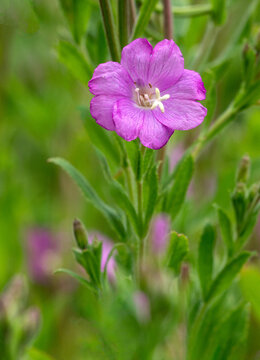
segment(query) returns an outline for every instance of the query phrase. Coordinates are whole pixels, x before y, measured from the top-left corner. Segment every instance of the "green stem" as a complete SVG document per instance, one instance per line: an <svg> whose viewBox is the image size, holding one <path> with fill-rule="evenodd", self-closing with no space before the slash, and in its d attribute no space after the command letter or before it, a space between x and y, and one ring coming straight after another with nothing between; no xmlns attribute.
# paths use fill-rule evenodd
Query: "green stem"
<svg viewBox="0 0 260 360"><path fill-rule="evenodd" d="M134 202L133 189L131 175L131 170L129 165L125 168L125 172L127 184L129 192L129 196L132 202L133 200Z"/></svg>
<svg viewBox="0 0 260 360"><path fill-rule="evenodd" d="M128 42L128 26L129 18L128 13L129 11L128 0L118 0L118 15L119 37L121 48L123 48Z"/></svg>
<svg viewBox="0 0 260 360"><path fill-rule="evenodd" d="M205 134L201 136L195 144L195 146L192 151L192 155L193 155L195 159L199 156L201 151L206 144L214 137L226 126L231 122L234 117L234 116L238 111L238 109L233 106L232 102L229 107L223 112Z"/></svg>
<svg viewBox="0 0 260 360"><path fill-rule="evenodd" d="M198 16L209 15L213 12L212 5L210 4L199 4L197 5L183 6L177 7L179 6L175 6L171 7L171 11L175 16L180 17L194 17ZM155 9L156 12L161 13L163 10L163 6L160 4L158 4Z"/></svg>
<svg viewBox="0 0 260 360"><path fill-rule="evenodd" d="M118 62L120 61L120 50L118 38L116 35L116 33L111 5L109 0L99 0L100 7L102 15L104 28L105 30L107 40L111 55L112 60Z"/></svg>
<svg viewBox="0 0 260 360"><path fill-rule="evenodd" d="M191 68L199 71L207 61L210 54L212 48L214 44L217 33L217 31L216 27L212 21L211 20L208 24L206 31L201 43L200 44L197 54L191 65Z"/></svg>
<svg viewBox="0 0 260 360"><path fill-rule="evenodd" d="M131 40L133 40L141 36L143 33L146 27L149 22L151 15L155 9L155 8L157 4L158 0L144 0L140 9L139 14L134 26L133 31L131 38Z"/></svg>

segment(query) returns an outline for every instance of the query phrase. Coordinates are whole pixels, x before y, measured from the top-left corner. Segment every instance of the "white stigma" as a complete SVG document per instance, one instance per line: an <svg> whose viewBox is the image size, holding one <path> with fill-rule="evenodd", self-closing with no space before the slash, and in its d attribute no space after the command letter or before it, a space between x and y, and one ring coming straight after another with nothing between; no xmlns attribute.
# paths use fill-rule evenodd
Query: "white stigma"
<svg viewBox="0 0 260 360"><path fill-rule="evenodd" d="M163 114L165 111L162 101L166 100L170 98L170 95L168 94L161 96L159 88L155 88L155 93L150 92L146 93L142 92L140 94L140 90L139 88L135 88L136 95L137 97L137 101L138 105L142 107L149 108L152 110L156 108L158 106ZM151 89L153 87L149 85Z"/></svg>
<svg viewBox="0 0 260 360"><path fill-rule="evenodd" d="M164 100L166 100L170 98L170 95L168 94L166 94L161 97L160 92L161 91L157 88L155 88L156 98L157 99L153 100L153 103L151 107L152 110L156 108L158 105L160 109L163 114L165 111L164 106L162 102Z"/></svg>

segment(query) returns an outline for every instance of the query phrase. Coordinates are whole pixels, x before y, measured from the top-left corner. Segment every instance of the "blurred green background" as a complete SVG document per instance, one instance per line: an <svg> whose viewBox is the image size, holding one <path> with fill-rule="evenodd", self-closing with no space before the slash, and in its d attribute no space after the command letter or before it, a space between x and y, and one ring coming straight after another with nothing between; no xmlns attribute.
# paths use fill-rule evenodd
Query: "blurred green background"
<svg viewBox="0 0 260 360"><path fill-rule="evenodd" d="M95 154L81 117L81 106L88 107L90 98L87 86L81 83L59 60L57 49L60 39L71 40L68 24L58 0L1 0L0 13L0 215L0 290L14 274L21 271L30 278L31 303L40 306L43 320L40 334L36 341L37 347L49 353L58 359L83 359L86 346L84 331L91 338L91 325L79 320L87 295L62 275L50 275L44 283L38 282L33 273L28 246L31 231L36 229L48 232L56 245L54 265L74 267L74 263L70 250L73 245L72 224L74 217L81 217L89 231L98 230L113 239L106 222L94 208L85 202L74 185L63 173L47 162L48 157L59 156L67 159L86 174L89 181L104 197L108 197ZM186 204L175 225L175 229L188 235L195 249L202 226L210 219L216 222L213 204L217 203L231 212L229 194L233 187L235 170L240 159L246 153L252 158L252 182L260 178L260 109L255 107L240 115L207 149L200 158ZM217 99L216 115L225 108L236 90L241 77L241 50L244 39L249 38L259 29L259 4L251 17L246 19L230 50L232 54L221 79L216 85ZM83 40L78 46L89 60L92 68L109 59L97 1L90 0L87 7ZM175 34L174 39L184 55L186 67L191 68L199 44L205 31L207 16L189 19L176 18L174 22ZM238 26L243 20L251 1L230 1L231 10L226 24L216 31L216 40L209 56L212 61L217 58L231 37L235 37ZM199 133L197 129L188 133L175 133L166 150L173 163ZM260 324L254 317L248 359L254 359L259 349ZM260 224L258 223L249 247L260 251ZM156 31L150 26L146 35L157 40L162 39L159 20ZM186 1L175 1L173 5L183 5ZM94 335L91 347L96 348ZM91 360L91 349L88 344L89 356ZM47 265L52 269L50 260Z"/></svg>

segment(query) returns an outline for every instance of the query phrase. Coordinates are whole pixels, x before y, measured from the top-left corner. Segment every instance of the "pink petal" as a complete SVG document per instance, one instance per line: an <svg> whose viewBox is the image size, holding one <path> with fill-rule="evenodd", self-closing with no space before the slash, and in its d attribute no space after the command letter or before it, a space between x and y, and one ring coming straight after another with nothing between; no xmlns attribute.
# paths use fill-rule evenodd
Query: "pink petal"
<svg viewBox="0 0 260 360"><path fill-rule="evenodd" d="M123 98L117 101L114 106L113 114L113 118L116 132L123 138L128 141L131 141L137 138L141 126L142 126L144 114L144 110L138 108L132 100Z"/></svg>
<svg viewBox="0 0 260 360"><path fill-rule="evenodd" d="M142 144L147 147L150 148L157 150L164 146L168 141L174 131L170 129L163 125L155 118L152 110L143 110L144 114L143 123L139 133L139 137Z"/></svg>
<svg viewBox="0 0 260 360"><path fill-rule="evenodd" d="M205 100L206 96L206 90L202 81L200 74L194 71L188 70L185 69L181 77L178 81L178 82L174 84L174 86L166 90L165 93L170 94L171 98L174 99L178 99L197 100L202 101L200 100Z"/></svg>
<svg viewBox="0 0 260 360"><path fill-rule="evenodd" d="M174 85L179 79L182 75L184 70L184 60L181 52L178 46L174 42L173 40L169 40L165 39L157 44L154 48L152 56L150 62L149 73L148 78L153 87L158 87L160 91L163 91Z"/></svg>
<svg viewBox="0 0 260 360"><path fill-rule="evenodd" d="M133 82L124 67L117 63L113 62L107 62L109 63L100 64L96 69L91 80L90 80L88 84L90 92L95 95L118 95L127 97L132 95L133 88L134 86Z"/></svg>
<svg viewBox="0 0 260 360"><path fill-rule="evenodd" d="M158 107L154 111L156 119L162 124L168 127L173 130L188 130L193 128L201 124L205 117L207 113L207 109L200 104L196 101L189 100L183 99L173 99L171 98L163 102L165 110L163 114Z"/></svg>
<svg viewBox="0 0 260 360"><path fill-rule="evenodd" d="M96 122L104 128L108 130L115 130L114 122L113 121L112 117L113 111L113 107L117 100L118 100L118 96L98 95L91 100L90 107L90 112L92 116L96 121Z"/></svg>
<svg viewBox="0 0 260 360"><path fill-rule="evenodd" d="M150 43L145 39L136 39L128 45L123 48L122 53L121 63L123 67L127 70L133 81L138 83L140 85L148 85L148 78L147 78L149 67L150 60L153 49Z"/></svg>

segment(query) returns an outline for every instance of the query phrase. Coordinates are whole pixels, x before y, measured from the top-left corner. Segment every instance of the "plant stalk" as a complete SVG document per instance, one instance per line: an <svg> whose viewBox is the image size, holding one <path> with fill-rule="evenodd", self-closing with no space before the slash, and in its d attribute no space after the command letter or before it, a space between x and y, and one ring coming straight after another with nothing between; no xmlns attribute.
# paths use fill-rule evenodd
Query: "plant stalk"
<svg viewBox="0 0 260 360"><path fill-rule="evenodd" d="M99 0L100 7L102 15L104 28L109 48L112 60L118 62L120 61L120 48L118 38L116 34L115 23L113 17L112 9L111 7L110 0Z"/></svg>
<svg viewBox="0 0 260 360"><path fill-rule="evenodd" d="M129 17L128 15L129 11L128 0L118 0L118 25L119 37L121 49L128 44L128 27Z"/></svg>

